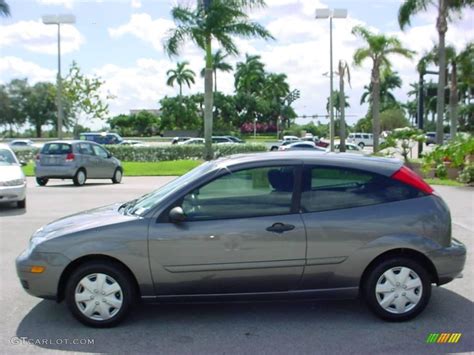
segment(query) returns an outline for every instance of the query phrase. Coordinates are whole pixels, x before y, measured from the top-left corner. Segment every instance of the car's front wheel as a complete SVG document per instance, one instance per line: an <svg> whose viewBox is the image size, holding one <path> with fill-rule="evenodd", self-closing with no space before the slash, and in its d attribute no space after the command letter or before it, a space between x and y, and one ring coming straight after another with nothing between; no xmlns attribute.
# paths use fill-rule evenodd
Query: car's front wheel
<svg viewBox="0 0 474 355"><path fill-rule="evenodd" d="M376 265L369 272L364 285L362 285L365 299L370 309L378 316L383 319L391 321L403 321L411 319L415 317L422 312L428 303L431 293L431 278L428 272L423 265L414 260L402 257L394 257L385 260Z"/></svg>
<svg viewBox="0 0 474 355"><path fill-rule="evenodd" d="M357 145L362 149L364 149L365 145L363 142L361 142Z"/></svg>
<svg viewBox="0 0 474 355"><path fill-rule="evenodd" d="M69 308L73 315L81 322L86 325L94 327L111 327L117 325L127 314L131 305L134 296L132 282L128 274L124 268L117 264L105 262L95 262L91 264L86 264L81 266L73 272L66 285L66 301Z"/></svg>
<svg viewBox="0 0 474 355"><path fill-rule="evenodd" d="M112 182L115 184L120 184L122 180L123 174L121 169L119 168L117 168L114 173L113 177L112 178Z"/></svg>

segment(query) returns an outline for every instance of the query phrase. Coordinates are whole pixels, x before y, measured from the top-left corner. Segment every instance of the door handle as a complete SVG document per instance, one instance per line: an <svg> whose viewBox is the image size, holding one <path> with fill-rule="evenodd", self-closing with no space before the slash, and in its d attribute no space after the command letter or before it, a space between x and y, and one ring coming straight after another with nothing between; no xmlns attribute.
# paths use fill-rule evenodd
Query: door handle
<svg viewBox="0 0 474 355"><path fill-rule="evenodd" d="M270 232L281 233L292 230L296 227L294 225L279 223L275 223L271 226L267 228L265 229Z"/></svg>

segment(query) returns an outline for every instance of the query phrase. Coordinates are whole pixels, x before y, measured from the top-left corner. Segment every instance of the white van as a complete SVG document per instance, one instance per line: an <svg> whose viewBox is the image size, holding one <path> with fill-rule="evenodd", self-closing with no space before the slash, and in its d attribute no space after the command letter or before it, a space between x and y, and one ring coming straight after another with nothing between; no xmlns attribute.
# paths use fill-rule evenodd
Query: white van
<svg viewBox="0 0 474 355"><path fill-rule="evenodd" d="M369 133L350 133L347 140L350 143L357 145L362 148L366 146L373 146L373 134Z"/></svg>

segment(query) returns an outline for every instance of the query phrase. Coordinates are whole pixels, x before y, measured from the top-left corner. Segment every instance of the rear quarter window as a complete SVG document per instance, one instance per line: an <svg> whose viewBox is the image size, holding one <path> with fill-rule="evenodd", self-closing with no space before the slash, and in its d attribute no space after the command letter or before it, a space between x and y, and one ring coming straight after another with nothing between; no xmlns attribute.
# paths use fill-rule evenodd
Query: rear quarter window
<svg viewBox="0 0 474 355"><path fill-rule="evenodd" d="M50 143L44 145L41 151L41 154L52 155L56 155L67 154L72 153L72 147L70 144L60 143Z"/></svg>
<svg viewBox="0 0 474 355"><path fill-rule="evenodd" d="M301 200L301 207L304 212L317 212L374 205L403 200L424 196L423 193L412 187L390 178L381 175L360 170L343 168L329 167L307 167L303 173L303 188Z"/></svg>

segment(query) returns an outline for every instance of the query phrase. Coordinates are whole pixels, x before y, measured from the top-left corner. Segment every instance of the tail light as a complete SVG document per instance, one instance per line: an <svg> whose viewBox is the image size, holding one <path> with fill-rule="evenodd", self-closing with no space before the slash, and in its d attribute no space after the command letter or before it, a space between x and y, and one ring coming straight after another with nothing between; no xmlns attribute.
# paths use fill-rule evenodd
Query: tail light
<svg viewBox="0 0 474 355"><path fill-rule="evenodd" d="M406 166L404 166L392 175L392 178L396 180L411 186L423 192L428 195L433 194L434 191L429 184L428 184L417 174Z"/></svg>
<svg viewBox="0 0 474 355"><path fill-rule="evenodd" d="M75 155L72 153L68 153L66 157L66 162L70 162L74 160L75 159Z"/></svg>

